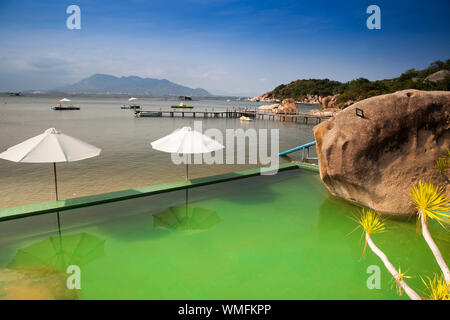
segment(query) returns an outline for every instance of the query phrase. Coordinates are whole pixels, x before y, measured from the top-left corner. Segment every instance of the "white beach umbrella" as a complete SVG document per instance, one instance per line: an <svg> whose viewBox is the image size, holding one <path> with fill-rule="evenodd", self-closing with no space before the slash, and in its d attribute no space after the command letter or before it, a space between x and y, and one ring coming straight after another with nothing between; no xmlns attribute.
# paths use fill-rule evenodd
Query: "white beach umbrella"
<svg viewBox="0 0 450 320"><path fill-rule="evenodd" d="M134 97L133 97L132 97L127 100L129 101L134 101L138 99Z"/></svg>
<svg viewBox="0 0 450 320"><path fill-rule="evenodd" d="M78 161L100 155L101 149L59 132L54 128L50 128L43 133L27 140L8 149L0 154L0 158L14 162L33 163L53 163L54 169L55 184L56 200L58 200L56 165L57 162L69 162Z"/></svg>
<svg viewBox="0 0 450 320"><path fill-rule="evenodd" d="M70 102L71 100L66 98L64 98L58 101L62 102Z"/></svg>
<svg viewBox="0 0 450 320"><path fill-rule="evenodd" d="M183 127L183 128L176 130L171 134L164 137L151 143L152 147L157 150L170 153L180 153L187 156L191 154L208 153L225 148L222 144L199 132L195 131L190 127ZM186 179L188 179L188 164L186 160Z"/></svg>

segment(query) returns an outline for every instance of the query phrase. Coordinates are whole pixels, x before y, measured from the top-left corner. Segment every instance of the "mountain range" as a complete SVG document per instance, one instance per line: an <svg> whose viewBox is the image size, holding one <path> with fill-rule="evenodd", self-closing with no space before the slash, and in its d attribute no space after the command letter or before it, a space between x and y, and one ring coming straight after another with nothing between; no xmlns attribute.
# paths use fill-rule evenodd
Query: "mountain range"
<svg viewBox="0 0 450 320"><path fill-rule="evenodd" d="M105 74L96 74L70 85L55 88L53 91L57 92L74 93L107 94L128 94L154 96L197 96L199 97L212 96L209 92L201 88L191 88L177 84L165 79L142 78L137 76L117 77Z"/></svg>

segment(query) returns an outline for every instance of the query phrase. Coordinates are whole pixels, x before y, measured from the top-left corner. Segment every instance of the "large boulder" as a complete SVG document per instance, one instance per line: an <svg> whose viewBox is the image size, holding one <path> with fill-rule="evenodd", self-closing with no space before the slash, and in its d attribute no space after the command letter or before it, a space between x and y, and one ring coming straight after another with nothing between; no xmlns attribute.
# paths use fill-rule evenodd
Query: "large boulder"
<svg viewBox="0 0 450 320"><path fill-rule="evenodd" d="M411 185L421 179L448 187L447 179L433 167L435 160L445 152L450 146L450 91L432 91L405 90L390 94L377 96L358 102L338 113L331 119L323 122L313 128L315 137L321 177L326 186L333 195L370 207L380 212L399 214L413 213L414 209L408 195ZM364 111L364 119L356 115L356 107Z"/></svg>

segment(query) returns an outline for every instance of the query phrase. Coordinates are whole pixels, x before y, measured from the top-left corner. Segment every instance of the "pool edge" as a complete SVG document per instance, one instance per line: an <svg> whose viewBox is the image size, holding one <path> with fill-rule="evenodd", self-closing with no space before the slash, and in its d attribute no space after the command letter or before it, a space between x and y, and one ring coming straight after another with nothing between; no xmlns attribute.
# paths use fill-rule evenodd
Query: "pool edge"
<svg viewBox="0 0 450 320"><path fill-rule="evenodd" d="M120 201L167 192L202 186L256 176L261 174L261 168L255 168L246 170L188 180L179 181L122 190L118 191L62 200L39 203L0 209L0 221L4 221L18 219L58 211L62 211ZM319 166L294 161L294 162L285 163L278 166L277 171L299 169L319 173Z"/></svg>

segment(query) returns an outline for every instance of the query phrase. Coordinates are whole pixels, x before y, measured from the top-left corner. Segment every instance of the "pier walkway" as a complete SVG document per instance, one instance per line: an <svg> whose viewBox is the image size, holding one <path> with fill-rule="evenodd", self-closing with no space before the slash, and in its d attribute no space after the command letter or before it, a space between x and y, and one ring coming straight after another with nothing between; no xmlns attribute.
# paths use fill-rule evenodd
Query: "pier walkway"
<svg viewBox="0 0 450 320"><path fill-rule="evenodd" d="M252 119L271 120L287 121L296 122L307 124L317 124L324 120L331 118L330 116L318 116L305 113L273 113L269 111L264 111L253 108L239 108L223 109L205 108L204 110L193 108L195 109L190 109L174 108L169 110L161 108L152 108L154 109L138 110L134 110L135 116L138 117L161 117L165 116L170 117L181 117L204 118L239 118L242 116L248 117Z"/></svg>

